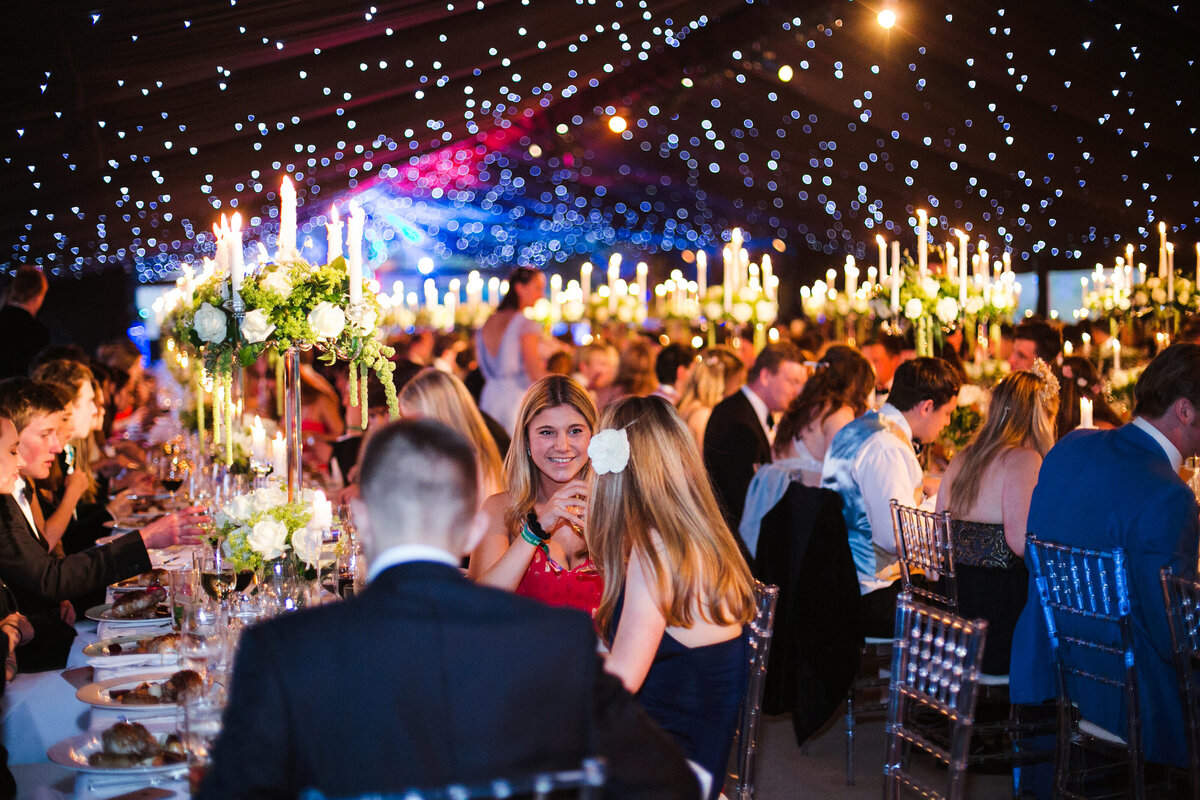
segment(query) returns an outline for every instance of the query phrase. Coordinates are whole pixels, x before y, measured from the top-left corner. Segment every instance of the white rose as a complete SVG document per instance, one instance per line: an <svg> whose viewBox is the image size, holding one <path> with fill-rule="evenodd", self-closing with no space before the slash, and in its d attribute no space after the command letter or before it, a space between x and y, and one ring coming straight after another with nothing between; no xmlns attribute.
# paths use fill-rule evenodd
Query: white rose
<svg viewBox="0 0 1200 800"><path fill-rule="evenodd" d="M975 384L968 383L961 385L958 399L958 406L977 406L983 404L987 397L987 392Z"/></svg>
<svg viewBox="0 0 1200 800"><path fill-rule="evenodd" d="M926 276L922 282L922 289L926 296L933 298L938 296L940 286L937 280L930 276Z"/></svg>
<svg viewBox="0 0 1200 800"><path fill-rule="evenodd" d="M1146 305L1148 301L1148 297L1144 291L1138 291L1133 297L1132 301L1135 306L1141 307Z"/></svg>
<svg viewBox="0 0 1200 800"><path fill-rule="evenodd" d="M721 318L723 314L723 305L719 302L710 302L705 306L704 311L705 317L710 320L715 320Z"/></svg>
<svg viewBox="0 0 1200 800"><path fill-rule="evenodd" d="M316 305L308 315L307 320L317 337L321 339L335 339L344 331L346 320L344 311L340 308L327 301L322 301Z"/></svg>
<svg viewBox="0 0 1200 800"><path fill-rule="evenodd" d="M921 301L917 298L911 298L904 304L904 313L905 317L911 320L919 319L924 314L924 307Z"/></svg>
<svg viewBox="0 0 1200 800"><path fill-rule="evenodd" d="M572 300L564 303L562 307L563 318L570 322L575 322L582 319L585 309L582 302L576 300Z"/></svg>
<svg viewBox="0 0 1200 800"><path fill-rule="evenodd" d="M974 315L979 313L982 309L984 305L982 298L977 295L967 297L965 305L965 309L968 314Z"/></svg>
<svg viewBox="0 0 1200 800"><path fill-rule="evenodd" d="M256 490L252 495L253 500L252 503L256 512L263 512L287 503L287 496L286 492L277 486L272 485Z"/></svg>
<svg viewBox="0 0 1200 800"><path fill-rule="evenodd" d="M594 435L590 441L588 448L588 453L593 470L599 475L610 473L621 473L628 464L630 453L628 437L624 429L605 429Z"/></svg>
<svg viewBox="0 0 1200 800"><path fill-rule="evenodd" d="M255 505L250 495L238 495L226 503L223 508L223 512L233 520L241 522L248 520L256 511Z"/></svg>
<svg viewBox="0 0 1200 800"><path fill-rule="evenodd" d="M1146 286L1151 289L1155 289L1161 286L1161 280L1156 276L1154 277L1150 277L1146 282Z"/></svg>
<svg viewBox="0 0 1200 800"><path fill-rule="evenodd" d="M270 321L264 309L255 309L246 313L241 324L241 332L245 340L250 344L264 342L277 327Z"/></svg>
<svg viewBox="0 0 1200 800"><path fill-rule="evenodd" d="M265 560L272 560L283 555L287 540L287 529L284 523L271 519L265 519L254 525L247 539L247 544Z"/></svg>
<svg viewBox="0 0 1200 800"><path fill-rule="evenodd" d="M747 303L740 302L733 305L731 311L731 315L737 323L742 324L749 322L753 315L753 308Z"/></svg>
<svg viewBox="0 0 1200 800"><path fill-rule="evenodd" d="M627 304L623 303L618 306L617 313L617 318L619 322L628 324L634 320L635 308Z"/></svg>
<svg viewBox="0 0 1200 800"><path fill-rule="evenodd" d="M766 324L770 324L774 322L777 316L777 309L776 304L768 301L760 301L756 306L756 315L758 320Z"/></svg>
<svg viewBox="0 0 1200 800"><path fill-rule="evenodd" d="M738 297L742 302L751 303L758 299L759 293L756 289L746 286L741 289L738 293Z"/></svg>
<svg viewBox="0 0 1200 800"><path fill-rule="evenodd" d="M290 278L285 269L279 268L268 273L260 280L260 288L278 294L281 298L286 299L290 297L293 289Z"/></svg>
<svg viewBox="0 0 1200 800"><path fill-rule="evenodd" d="M193 326L198 337L203 341L214 344L222 343L227 335L228 321L224 312L206 302L194 313Z"/></svg>
<svg viewBox="0 0 1200 800"><path fill-rule="evenodd" d="M291 541L293 550L298 558L310 566L317 567L319 563L322 546L322 531L318 529L311 529L306 527L293 532Z"/></svg>
<svg viewBox="0 0 1200 800"><path fill-rule="evenodd" d="M368 308L363 310L360 318L356 326L359 332L365 335L369 335L374 333L375 327L377 320L377 313L372 309Z"/></svg>
<svg viewBox="0 0 1200 800"><path fill-rule="evenodd" d="M1155 303L1160 305L1165 303L1167 299L1167 295L1166 291L1160 288L1152 290L1151 297Z"/></svg>
<svg viewBox="0 0 1200 800"><path fill-rule="evenodd" d="M959 313L959 308L957 300L952 297L944 297L938 300L936 307L936 313L940 321L944 324L949 324L954 322L958 319Z"/></svg>

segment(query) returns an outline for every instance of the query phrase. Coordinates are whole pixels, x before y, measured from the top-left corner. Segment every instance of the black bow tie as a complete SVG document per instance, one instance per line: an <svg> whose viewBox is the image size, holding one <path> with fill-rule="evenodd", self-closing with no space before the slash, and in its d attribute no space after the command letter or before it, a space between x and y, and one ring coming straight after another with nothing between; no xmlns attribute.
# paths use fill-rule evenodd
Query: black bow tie
<svg viewBox="0 0 1200 800"><path fill-rule="evenodd" d="M924 444L913 438L912 444L913 448L915 454L920 455L924 448Z"/></svg>
<svg viewBox="0 0 1200 800"><path fill-rule="evenodd" d="M769 413L766 417L766 426L768 430L773 430L775 426L775 420L774 415Z"/></svg>

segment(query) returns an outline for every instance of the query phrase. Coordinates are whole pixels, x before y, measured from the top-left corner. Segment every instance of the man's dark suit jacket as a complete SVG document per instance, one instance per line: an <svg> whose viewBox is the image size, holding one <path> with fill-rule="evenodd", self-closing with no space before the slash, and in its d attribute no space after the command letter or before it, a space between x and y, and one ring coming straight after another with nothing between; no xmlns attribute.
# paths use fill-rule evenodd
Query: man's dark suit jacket
<svg viewBox="0 0 1200 800"><path fill-rule="evenodd" d="M0 379L11 377L28 377L30 361L51 342L47 328L25 309L17 306L6 305L0 308Z"/></svg>
<svg viewBox="0 0 1200 800"><path fill-rule="evenodd" d="M651 723L617 679L603 672L590 619L577 611L550 607L501 591L471 584L454 568L431 562L411 562L386 569L357 598L275 619L246 631L236 660L232 693L211 768L196 800L228 800L232 798L293 798L309 787L333 798L531 775L539 771L576 768L583 757L597 755L608 759L610 798L696 798L699 790L677 745Z"/></svg>
<svg viewBox="0 0 1200 800"><path fill-rule="evenodd" d="M64 638L68 649L75 632L58 617L60 602L91 592L150 569L149 557L139 533L126 534L109 544L62 558L50 554L44 539L35 536L13 495L2 495L0 499L0 579L10 587L20 611L30 618L35 630L34 640L18 649L18 661L25 672L64 668L67 651L62 647Z"/></svg>
<svg viewBox="0 0 1200 800"><path fill-rule="evenodd" d="M703 452L704 463L726 521L740 543L739 528L747 492L758 466L771 461L770 443L748 398L741 390L715 405L705 430Z"/></svg>

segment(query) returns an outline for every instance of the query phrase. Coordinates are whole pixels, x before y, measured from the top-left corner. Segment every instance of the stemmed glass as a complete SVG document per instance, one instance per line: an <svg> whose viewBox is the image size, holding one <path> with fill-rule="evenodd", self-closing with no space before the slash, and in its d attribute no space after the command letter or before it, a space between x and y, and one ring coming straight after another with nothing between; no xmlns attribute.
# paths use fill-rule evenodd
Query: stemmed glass
<svg viewBox="0 0 1200 800"><path fill-rule="evenodd" d="M189 467L185 457L176 451L168 451L159 462L159 471L158 476L163 485L170 493L172 507L176 506L177 492L187 478Z"/></svg>
<svg viewBox="0 0 1200 800"><path fill-rule="evenodd" d="M179 645L181 664L184 668L192 669L199 673L207 685L210 675L210 665L216 665L222 660L226 643L224 614L220 606L210 601L183 607L182 612L180 644Z"/></svg>

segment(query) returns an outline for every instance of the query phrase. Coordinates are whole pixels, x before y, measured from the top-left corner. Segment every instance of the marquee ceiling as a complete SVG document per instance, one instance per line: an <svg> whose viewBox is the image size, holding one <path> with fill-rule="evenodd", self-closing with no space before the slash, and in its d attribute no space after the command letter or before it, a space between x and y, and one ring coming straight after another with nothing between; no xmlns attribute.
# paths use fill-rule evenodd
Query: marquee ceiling
<svg viewBox="0 0 1200 800"><path fill-rule="evenodd" d="M170 278L183 262L212 252L212 222L234 210L273 252L279 179L290 173L300 186L301 240L311 261L324 259L326 213L353 197L369 211L367 254L373 265L404 277L426 256L441 273L529 264L562 268L615 251L672 262L699 245L715 251L731 226L743 226L760 249L773 247L783 268L823 270L848 254L872 260L878 233L912 247L916 208L928 209L936 241L958 226L1012 251L1017 268L1036 258L1056 267L1084 267L1119 254L1130 240L1155 264L1160 220L1180 251L1177 266L1191 263L1200 234L1200 110L1196 4L1123 0L1032 3L895 2L899 23L887 31L875 19L882 5L841 0L774 2L735 0L519 0L361 2L140 0L79 3L47 0L5 10L12 46L6 51L0 134L0 246L5 268L36 262L57 276L121 265L146 282Z"/></svg>

